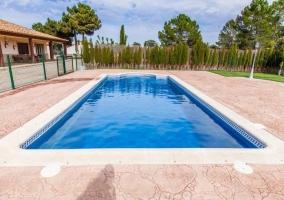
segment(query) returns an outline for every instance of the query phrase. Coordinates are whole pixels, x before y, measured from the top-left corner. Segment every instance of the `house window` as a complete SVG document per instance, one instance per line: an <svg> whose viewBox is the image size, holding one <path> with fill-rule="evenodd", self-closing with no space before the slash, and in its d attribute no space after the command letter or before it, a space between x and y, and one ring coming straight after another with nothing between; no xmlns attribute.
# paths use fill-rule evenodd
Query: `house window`
<svg viewBox="0 0 284 200"><path fill-rule="evenodd" d="M18 43L18 48L19 54L29 54L28 45L27 43Z"/></svg>
<svg viewBox="0 0 284 200"><path fill-rule="evenodd" d="M41 44L37 44L35 45L36 49L36 55L42 55L43 53L43 45Z"/></svg>

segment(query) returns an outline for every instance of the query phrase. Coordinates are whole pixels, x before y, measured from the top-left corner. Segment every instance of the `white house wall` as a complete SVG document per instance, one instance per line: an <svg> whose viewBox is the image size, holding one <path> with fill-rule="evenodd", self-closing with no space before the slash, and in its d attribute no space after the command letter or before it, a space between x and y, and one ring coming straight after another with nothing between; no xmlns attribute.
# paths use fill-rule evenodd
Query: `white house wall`
<svg viewBox="0 0 284 200"><path fill-rule="evenodd" d="M12 60L11 55L18 55L19 53L17 43L26 43L28 44L28 48L29 54L31 54L30 51L29 40L25 38L12 37L6 36L6 39L9 43L5 48L4 41L5 36L0 36L0 44L2 48L2 52L4 56L4 62L7 62L6 57L6 55L10 55L10 59L12 63L13 62L13 58ZM33 40L33 44L41 44L43 45L43 52L47 58L48 59L50 59L49 46L47 42L48 41L40 40ZM35 45L33 45L33 47L35 55L36 55L36 50ZM15 49L14 50L13 45L15 45Z"/></svg>
<svg viewBox="0 0 284 200"><path fill-rule="evenodd" d="M13 44L11 43L9 43L5 48L4 41L4 37L1 37L0 40L2 49L2 53L5 55L10 54L18 54L18 51L17 44L14 50L13 48Z"/></svg>
<svg viewBox="0 0 284 200"><path fill-rule="evenodd" d="M75 47L75 45L71 45L73 46L67 47L67 55L71 55L76 54ZM82 52L82 45L78 45L78 50L80 55Z"/></svg>

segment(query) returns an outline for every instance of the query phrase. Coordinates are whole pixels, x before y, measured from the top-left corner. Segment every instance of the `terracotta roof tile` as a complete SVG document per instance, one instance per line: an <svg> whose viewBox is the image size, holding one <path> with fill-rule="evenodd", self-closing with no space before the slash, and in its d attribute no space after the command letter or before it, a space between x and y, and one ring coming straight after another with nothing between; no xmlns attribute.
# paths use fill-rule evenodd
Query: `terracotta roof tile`
<svg viewBox="0 0 284 200"><path fill-rule="evenodd" d="M8 22L1 19L0 20L0 31L9 33L13 33L25 36L30 36L39 37L43 39L53 40L58 41L64 42L68 41L68 40L57 37L47 34L36 31L19 25L17 25L13 23Z"/></svg>

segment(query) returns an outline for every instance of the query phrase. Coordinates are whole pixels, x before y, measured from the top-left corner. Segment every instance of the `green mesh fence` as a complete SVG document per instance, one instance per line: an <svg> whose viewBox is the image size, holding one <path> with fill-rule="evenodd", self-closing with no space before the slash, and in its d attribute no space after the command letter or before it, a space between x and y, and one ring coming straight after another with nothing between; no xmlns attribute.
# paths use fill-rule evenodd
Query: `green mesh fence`
<svg viewBox="0 0 284 200"><path fill-rule="evenodd" d="M56 60L57 60L57 64L58 76L64 75L65 74L64 69L64 60L62 59L65 59L61 57L57 57Z"/></svg>
<svg viewBox="0 0 284 200"><path fill-rule="evenodd" d="M44 75L43 70L42 63L37 63L39 64L29 64L25 66L14 67L12 68L15 87L16 88L27 85L44 80Z"/></svg>
<svg viewBox="0 0 284 200"><path fill-rule="evenodd" d="M0 92L8 91L14 88L18 88L24 86L37 82L45 80L44 68L45 66L46 78L49 79L54 78L67 73L74 72L74 65L72 57L60 58L62 57L57 57L57 61L45 62L46 63L25 64L17 66L11 66L10 59L8 63L8 67L0 68ZM9 69L12 71L10 75Z"/></svg>
<svg viewBox="0 0 284 200"><path fill-rule="evenodd" d="M2 92L7 91L12 89L11 87L11 83L10 78L9 71L8 67L2 67L4 68L0 68L0 92Z"/></svg>
<svg viewBox="0 0 284 200"><path fill-rule="evenodd" d="M71 56L67 56L65 59L65 60L66 73L69 73L74 71L73 61L73 57Z"/></svg>
<svg viewBox="0 0 284 200"><path fill-rule="evenodd" d="M58 77L57 62L55 61L53 62L45 62L45 66L46 70L47 79L49 79L53 78Z"/></svg>

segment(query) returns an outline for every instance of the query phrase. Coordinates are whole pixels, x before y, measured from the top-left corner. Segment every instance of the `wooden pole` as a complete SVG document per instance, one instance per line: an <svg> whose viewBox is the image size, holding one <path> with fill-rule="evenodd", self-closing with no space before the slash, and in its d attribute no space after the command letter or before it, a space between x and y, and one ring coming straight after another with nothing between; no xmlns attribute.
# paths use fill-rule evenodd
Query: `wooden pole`
<svg viewBox="0 0 284 200"><path fill-rule="evenodd" d="M50 59L53 60L54 60L54 54L53 47L53 43L51 40L49 43L50 55Z"/></svg>
<svg viewBox="0 0 284 200"><path fill-rule="evenodd" d="M2 50L1 41L0 43L0 67L4 67L4 59Z"/></svg>
<svg viewBox="0 0 284 200"><path fill-rule="evenodd" d="M32 38L29 38L29 41L30 51L32 63L35 63L34 48L33 47Z"/></svg>

